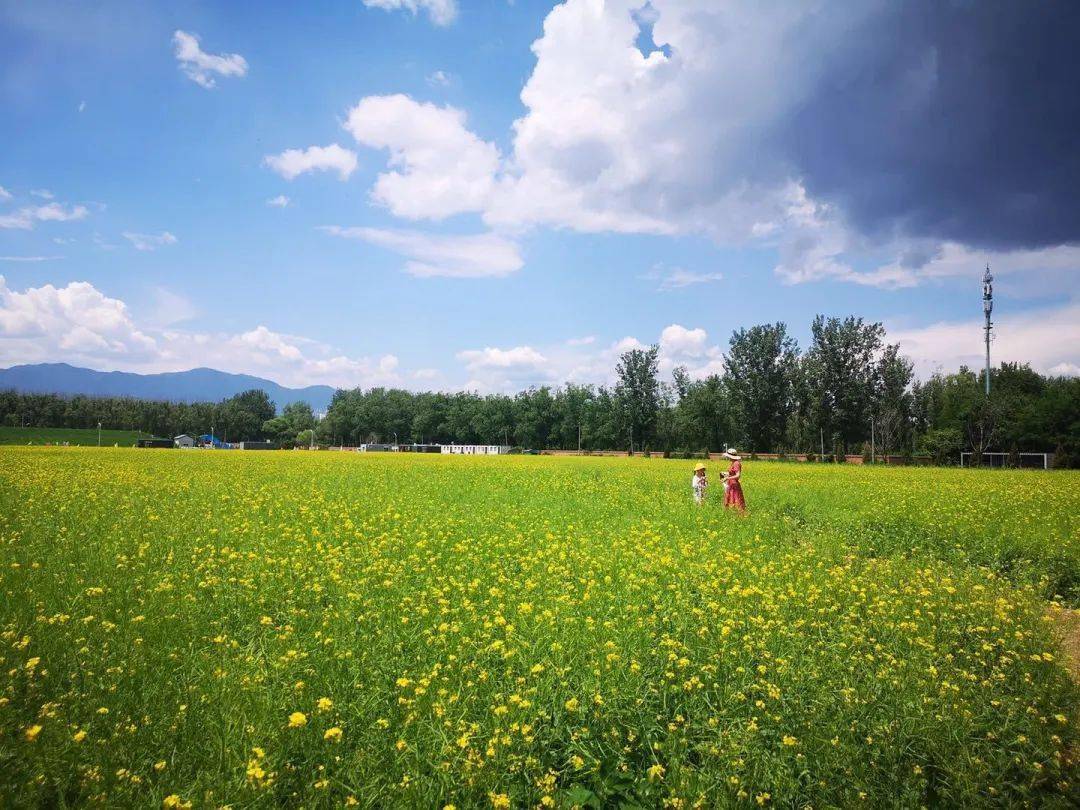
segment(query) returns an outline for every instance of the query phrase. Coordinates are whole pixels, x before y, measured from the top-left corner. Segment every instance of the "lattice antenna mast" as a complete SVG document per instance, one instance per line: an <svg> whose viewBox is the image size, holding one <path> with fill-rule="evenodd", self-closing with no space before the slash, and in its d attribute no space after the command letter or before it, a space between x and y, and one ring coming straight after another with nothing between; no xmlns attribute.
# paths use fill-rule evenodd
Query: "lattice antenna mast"
<svg viewBox="0 0 1080 810"><path fill-rule="evenodd" d="M990 347L993 324L991 318L993 307L993 290L992 285L993 277L987 264L983 280L983 302L985 321L984 331L985 335L986 362L985 373L985 393L989 398L991 387L990 377L991 373Z"/></svg>

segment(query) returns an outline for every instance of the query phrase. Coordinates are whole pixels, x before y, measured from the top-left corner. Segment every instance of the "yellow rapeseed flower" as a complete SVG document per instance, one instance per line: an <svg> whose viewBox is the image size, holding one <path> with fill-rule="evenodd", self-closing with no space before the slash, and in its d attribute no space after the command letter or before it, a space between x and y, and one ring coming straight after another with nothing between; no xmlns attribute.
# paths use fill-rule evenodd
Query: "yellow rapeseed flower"
<svg viewBox="0 0 1080 810"><path fill-rule="evenodd" d="M297 728L305 726L307 723L307 717L303 712L295 711L289 715L288 722L288 727L293 728Z"/></svg>

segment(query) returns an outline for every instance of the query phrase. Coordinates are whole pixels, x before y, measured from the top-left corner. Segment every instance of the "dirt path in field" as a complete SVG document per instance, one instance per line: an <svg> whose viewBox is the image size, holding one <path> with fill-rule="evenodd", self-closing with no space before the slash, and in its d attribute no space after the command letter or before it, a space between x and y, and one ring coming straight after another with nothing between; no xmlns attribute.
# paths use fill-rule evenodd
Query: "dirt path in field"
<svg viewBox="0 0 1080 810"><path fill-rule="evenodd" d="M1055 628L1061 643L1065 666L1075 682L1080 683L1080 611L1064 608L1054 607L1050 609L1049 614L1055 623Z"/></svg>

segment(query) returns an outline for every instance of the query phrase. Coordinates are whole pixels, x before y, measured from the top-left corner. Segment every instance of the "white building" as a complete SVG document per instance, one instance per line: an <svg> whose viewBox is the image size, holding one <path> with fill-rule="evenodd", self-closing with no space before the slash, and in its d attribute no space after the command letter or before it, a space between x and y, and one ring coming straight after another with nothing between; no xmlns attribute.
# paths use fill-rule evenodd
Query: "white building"
<svg viewBox="0 0 1080 810"><path fill-rule="evenodd" d="M454 444L450 445L441 445L441 454L482 455L496 455L508 453L510 448L508 446L492 445L461 445Z"/></svg>
<svg viewBox="0 0 1080 810"><path fill-rule="evenodd" d="M173 438L174 446L181 448L192 448L195 444L194 438L186 434L182 434Z"/></svg>
<svg viewBox="0 0 1080 810"><path fill-rule="evenodd" d="M359 452L393 452L434 453L464 455L494 455L507 454L511 451L509 446L492 445L454 444L449 445L429 444L414 444L410 445L400 444L367 443L361 444L355 449Z"/></svg>

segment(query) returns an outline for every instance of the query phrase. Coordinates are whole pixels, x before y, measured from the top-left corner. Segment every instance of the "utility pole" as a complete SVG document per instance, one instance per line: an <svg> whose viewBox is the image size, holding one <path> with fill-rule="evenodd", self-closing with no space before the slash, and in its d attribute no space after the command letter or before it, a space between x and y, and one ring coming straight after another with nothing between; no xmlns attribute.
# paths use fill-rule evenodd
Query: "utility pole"
<svg viewBox="0 0 1080 810"><path fill-rule="evenodd" d="M578 435L577 448L579 454L581 451L581 426L579 422L578 429Z"/></svg>
<svg viewBox="0 0 1080 810"><path fill-rule="evenodd" d="M101 445L101 433L102 423L99 421L97 426L98 428L97 446L100 447Z"/></svg>
<svg viewBox="0 0 1080 810"><path fill-rule="evenodd" d="M875 433L875 428L874 419L872 415L871 417L872 440L871 445L872 445L871 450L871 464L875 463L876 448Z"/></svg>
<svg viewBox="0 0 1080 810"><path fill-rule="evenodd" d="M985 336L986 364L985 371L985 394L989 398L991 389L991 372L990 349L992 325L991 316L993 307L992 286L993 277L987 263L983 281L983 304L985 320Z"/></svg>

